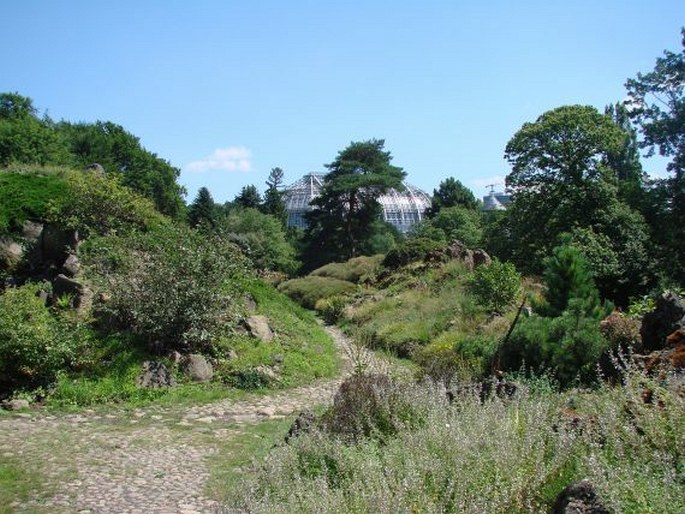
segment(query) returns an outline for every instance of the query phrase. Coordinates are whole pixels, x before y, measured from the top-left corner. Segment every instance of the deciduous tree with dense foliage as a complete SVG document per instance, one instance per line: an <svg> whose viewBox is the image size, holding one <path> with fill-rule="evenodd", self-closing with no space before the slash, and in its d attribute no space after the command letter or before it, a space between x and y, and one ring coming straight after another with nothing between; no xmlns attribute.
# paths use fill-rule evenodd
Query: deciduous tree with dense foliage
<svg viewBox="0 0 685 514"><path fill-rule="evenodd" d="M430 207L427 213L429 217L435 217L442 208L461 207L474 210L478 208L478 202L473 193L458 180L452 177L450 177L440 182L438 189L434 189Z"/></svg>
<svg viewBox="0 0 685 514"><path fill-rule="evenodd" d="M390 152L384 151L384 140L371 140L352 143L338 154L337 158L330 164L326 165L330 172L324 177L321 195L311 202L315 209L308 214L308 227L305 237L308 245L305 254L308 261L317 264L346 260L364 253L379 227L378 219L381 213L381 208L377 198L392 188L401 189L405 174L402 169L390 164L392 158Z"/></svg>

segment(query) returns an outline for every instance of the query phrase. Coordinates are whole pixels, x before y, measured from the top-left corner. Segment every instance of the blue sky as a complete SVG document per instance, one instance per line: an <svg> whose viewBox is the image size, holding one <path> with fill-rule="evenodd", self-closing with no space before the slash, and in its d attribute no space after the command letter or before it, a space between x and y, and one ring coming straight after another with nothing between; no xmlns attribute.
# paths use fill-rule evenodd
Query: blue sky
<svg viewBox="0 0 685 514"><path fill-rule="evenodd" d="M681 0L507 1L290 1L260 0L231 1L125 0L109 1L23 0L5 2L0 11L0 43L3 50L0 91L16 91L33 99L36 106L56 120L116 122L140 138L144 146L183 170L179 181L187 187L191 202L199 186L207 186L217 201L231 200L245 184L255 184L262 191L271 167L283 167L287 184L309 171L322 171L350 141L383 138L395 164L406 169L409 182L431 192L445 177L454 176L481 196L485 184L501 182L509 170L502 156L505 145L520 126L552 108L567 104L588 104L601 108L625 97L625 79L650 70L664 49L680 49L680 27L685 24L685 6ZM644 167L653 174L663 174L664 160L647 160Z"/></svg>

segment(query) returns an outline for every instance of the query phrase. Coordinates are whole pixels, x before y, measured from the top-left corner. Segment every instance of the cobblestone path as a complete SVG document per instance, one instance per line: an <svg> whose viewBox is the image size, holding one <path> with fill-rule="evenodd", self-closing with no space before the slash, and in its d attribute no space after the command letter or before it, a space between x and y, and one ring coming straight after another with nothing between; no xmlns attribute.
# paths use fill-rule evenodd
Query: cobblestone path
<svg viewBox="0 0 685 514"><path fill-rule="evenodd" d="M218 444L240 433L241 427L261 420L292 416L305 408L330 403L341 381L360 363L373 369L385 365L367 353L358 352L338 329L327 326L327 331L335 340L344 363L342 375L337 378L248 400L224 400L213 403L185 408L152 406L131 411L93 412L53 415L38 412L17 414L0 419L0 456L14 460L40 463L41 473L52 486L49 490L37 492L27 502L12 505L12 512L69 513L138 513L142 514L201 513L220 512L220 504L204 495L209 472L206 459L216 453Z"/></svg>

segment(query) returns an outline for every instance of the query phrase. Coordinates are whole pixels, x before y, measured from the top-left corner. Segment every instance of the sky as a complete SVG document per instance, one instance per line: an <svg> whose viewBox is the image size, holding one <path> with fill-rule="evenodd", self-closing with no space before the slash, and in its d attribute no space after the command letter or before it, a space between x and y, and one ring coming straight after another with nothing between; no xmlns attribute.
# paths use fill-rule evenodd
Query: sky
<svg viewBox="0 0 685 514"><path fill-rule="evenodd" d="M625 80L650 71L665 49L680 51L680 29L685 23L685 4L680 0L505 1L201 0L4 0L0 14L0 92L17 92L33 99L35 107L55 120L78 122L113 121L139 138L143 146L182 170L179 180L188 190L187 202L192 202L199 187L206 186L217 202L231 201L244 185L255 184L261 192L272 167L283 168L287 185L309 172L322 172L350 142L382 138L396 165L407 171L407 182L430 192L446 177L455 177L481 197L490 183L501 189L509 167L503 157L505 145L523 124L558 106L573 104L593 105L598 108L625 99ZM665 160L649 159L642 162L649 174L664 175Z"/></svg>

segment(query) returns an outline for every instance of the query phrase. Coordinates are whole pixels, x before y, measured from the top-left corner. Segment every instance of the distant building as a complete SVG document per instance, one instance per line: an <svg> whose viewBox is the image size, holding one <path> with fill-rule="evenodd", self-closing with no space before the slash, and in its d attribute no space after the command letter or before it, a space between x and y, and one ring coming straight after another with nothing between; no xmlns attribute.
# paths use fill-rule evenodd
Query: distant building
<svg viewBox="0 0 685 514"><path fill-rule="evenodd" d="M488 211L506 210L507 206L511 203L511 196L504 193L499 192L495 192L493 188L489 194L483 197L483 210Z"/></svg>
<svg viewBox="0 0 685 514"><path fill-rule="evenodd" d="M416 187L404 182L404 191L399 191L392 189L378 199L383 211L383 219L403 233L408 232L412 225L422 220L431 204L430 196L423 191ZM311 201L319 195L323 184L324 173L310 173L286 188L283 193L283 198L288 216L287 223L290 227L306 228L305 214L312 210Z"/></svg>

